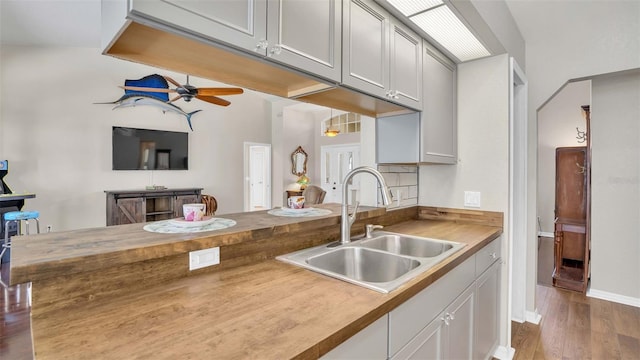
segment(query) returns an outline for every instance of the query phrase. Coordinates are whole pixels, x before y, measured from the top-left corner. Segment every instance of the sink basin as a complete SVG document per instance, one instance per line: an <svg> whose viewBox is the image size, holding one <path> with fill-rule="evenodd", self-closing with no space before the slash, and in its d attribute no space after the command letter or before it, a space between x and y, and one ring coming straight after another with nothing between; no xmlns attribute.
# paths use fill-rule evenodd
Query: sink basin
<svg viewBox="0 0 640 360"><path fill-rule="evenodd" d="M322 245L279 256L276 259L351 283L384 293L392 291L422 273L435 266L465 246L465 244L449 241L412 236L389 232L375 232L372 238L351 241L350 243L336 246L330 245Z"/></svg>
<svg viewBox="0 0 640 360"><path fill-rule="evenodd" d="M369 282L388 282L396 279L419 266L420 262L414 259L392 255L387 253L374 251L359 247L347 247L337 249L334 251L311 257L306 260L307 264L318 268L345 276L355 280Z"/></svg>
<svg viewBox="0 0 640 360"><path fill-rule="evenodd" d="M440 240L410 236L398 234L386 234L370 239L362 240L360 246L367 248L377 249L391 253L411 256L416 257L435 257L444 253L450 250L454 247L455 243Z"/></svg>

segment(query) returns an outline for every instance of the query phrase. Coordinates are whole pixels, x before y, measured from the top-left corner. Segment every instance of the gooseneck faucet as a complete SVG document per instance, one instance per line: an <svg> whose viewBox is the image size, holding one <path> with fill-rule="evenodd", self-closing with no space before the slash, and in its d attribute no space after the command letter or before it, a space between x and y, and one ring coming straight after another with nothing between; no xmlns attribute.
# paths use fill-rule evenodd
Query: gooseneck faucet
<svg viewBox="0 0 640 360"><path fill-rule="evenodd" d="M348 210L348 185L353 176L360 173L368 173L374 176L377 180L381 188L383 205L387 207L390 203L389 191L381 173L372 167L362 166L352 170L346 175L342 185L341 223L341 238L340 243L343 244L349 243L351 238L350 233L351 226L355 221L359 203L356 200L353 214L349 215Z"/></svg>

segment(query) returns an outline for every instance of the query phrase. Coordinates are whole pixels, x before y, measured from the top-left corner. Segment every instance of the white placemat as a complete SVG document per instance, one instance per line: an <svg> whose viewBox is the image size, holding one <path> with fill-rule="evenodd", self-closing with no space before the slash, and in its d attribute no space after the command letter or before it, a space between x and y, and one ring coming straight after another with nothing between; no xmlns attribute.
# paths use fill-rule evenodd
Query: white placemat
<svg viewBox="0 0 640 360"><path fill-rule="evenodd" d="M284 208L275 208L268 211L268 214L277 216L294 217L306 217L323 216L328 215L332 213L332 211L327 209L314 208L292 209L282 207Z"/></svg>
<svg viewBox="0 0 640 360"><path fill-rule="evenodd" d="M150 232L165 233L189 233L209 231L224 229L236 225L236 221L230 219L218 218L213 218L200 222L192 222L188 224L181 223L175 219L159 221L148 224L143 227L143 229Z"/></svg>

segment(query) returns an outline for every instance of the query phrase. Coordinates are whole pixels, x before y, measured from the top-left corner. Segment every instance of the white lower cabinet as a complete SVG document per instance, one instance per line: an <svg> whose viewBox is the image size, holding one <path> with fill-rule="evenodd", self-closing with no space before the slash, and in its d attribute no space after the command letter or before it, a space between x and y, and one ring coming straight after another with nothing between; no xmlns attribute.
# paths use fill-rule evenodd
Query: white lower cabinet
<svg viewBox="0 0 640 360"><path fill-rule="evenodd" d="M500 262L496 261L476 280L476 305L475 318L476 326L474 359L489 359L494 353L498 345L499 331L499 308L500 304L499 300L500 288Z"/></svg>
<svg viewBox="0 0 640 360"><path fill-rule="evenodd" d="M404 347L396 354L391 359L472 359L473 352L474 332L475 289L473 285L466 290L434 320L422 330Z"/></svg>
<svg viewBox="0 0 640 360"><path fill-rule="evenodd" d="M320 358L324 360L337 359L359 359L366 360L387 359L388 321L388 315L386 314L338 346Z"/></svg>
<svg viewBox="0 0 640 360"><path fill-rule="evenodd" d="M393 360L408 359L490 359L498 344L499 325L500 267L501 237L490 243L438 280L322 357L324 359L383 359L388 358Z"/></svg>

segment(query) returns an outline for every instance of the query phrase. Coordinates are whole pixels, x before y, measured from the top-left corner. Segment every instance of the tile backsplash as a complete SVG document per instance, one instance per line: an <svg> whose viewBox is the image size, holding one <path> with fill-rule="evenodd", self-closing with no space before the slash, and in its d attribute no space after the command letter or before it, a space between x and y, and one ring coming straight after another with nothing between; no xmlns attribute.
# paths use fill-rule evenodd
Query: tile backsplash
<svg viewBox="0 0 640 360"><path fill-rule="evenodd" d="M395 208L413 206L418 204L418 165L379 165L378 170L383 176L392 194L391 205L387 208ZM381 203L380 194L377 202Z"/></svg>

